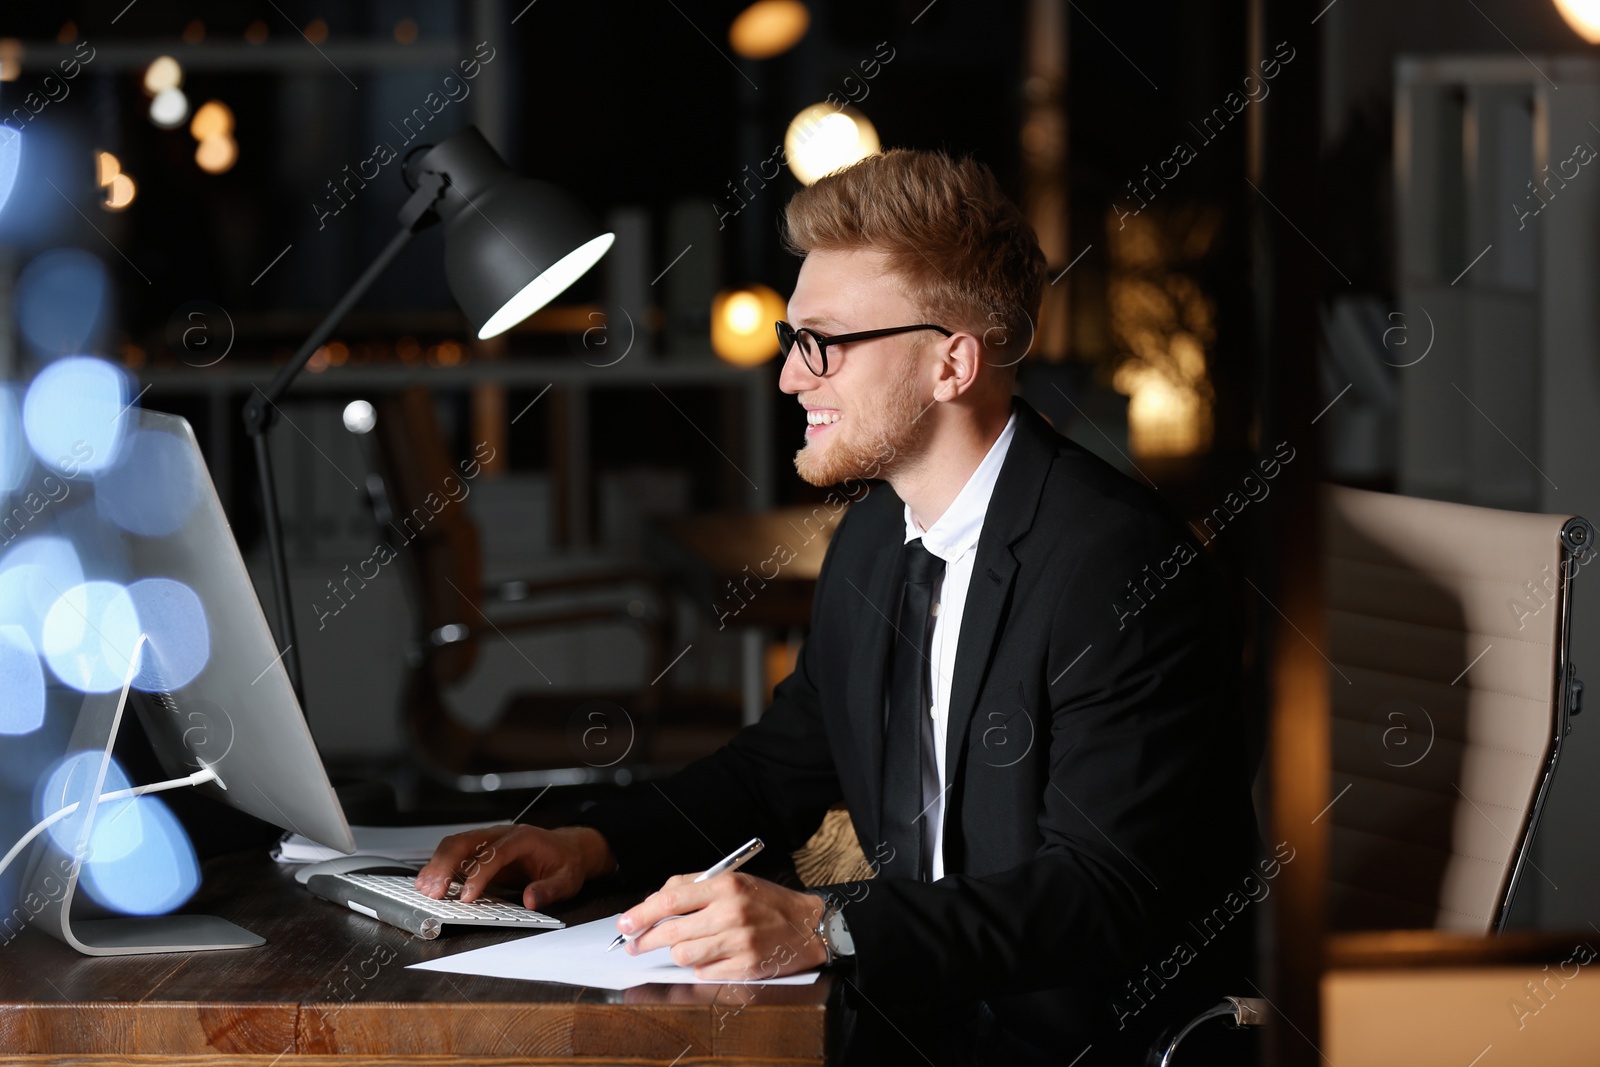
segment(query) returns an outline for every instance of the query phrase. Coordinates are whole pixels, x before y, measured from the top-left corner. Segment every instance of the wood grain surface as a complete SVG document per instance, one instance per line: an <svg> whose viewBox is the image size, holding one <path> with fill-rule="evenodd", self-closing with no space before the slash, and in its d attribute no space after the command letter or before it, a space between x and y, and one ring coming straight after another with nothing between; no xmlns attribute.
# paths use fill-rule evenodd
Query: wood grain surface
<svg viewBox="0 0 1600 1067"><path fill-rule="evenodd" d="M451 930L431 943L313 896L261 853L222 857L207 863L202 890L184 911L218 914L268 939L263 948L92 959L31 928L0 947L0 1058L11 1064L273 1064L321 1065L341 1062L473 1065L559 1062L660 1064L822 1062L828 976L811 986L653 985L622 991L408 970L406 965L524 936L525 932ZM548 910L571 925L607 916L636 902L614 896L584 896Z"/></svg>

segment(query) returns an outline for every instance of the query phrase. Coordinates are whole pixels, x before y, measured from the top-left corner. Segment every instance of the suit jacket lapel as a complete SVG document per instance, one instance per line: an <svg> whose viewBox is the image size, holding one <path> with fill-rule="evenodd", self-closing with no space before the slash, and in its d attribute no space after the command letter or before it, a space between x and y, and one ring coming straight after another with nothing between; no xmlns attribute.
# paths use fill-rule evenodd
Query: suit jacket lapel
<svg viewBox="0 0 1600 1067"><path fill-rule="evenodd" d="M847 720L856 734L874 810L867 814L860 825L878 827L883 809L884 705L887 684L886 671L893 633L891 622L898 606L898 595L904 580L901 562L901 539L893 538L876 550L867 586L857 588L866 602L858 603L859 641L851 660L852 670L847 682Z"/></svg>
<svg viewBox="0 0 1600 1067"><path fill-rule="evenodd" d="M1027 404L1018 398L1015 402L1019 418L985 516L963 613L947 722L944 785L948 789L956 779L966 750L965 739L975 708L977 697L990 667L1004 609L1014 585L1018 567L1011 545L1030 529L1059 439L1054 430Z"/></svg>

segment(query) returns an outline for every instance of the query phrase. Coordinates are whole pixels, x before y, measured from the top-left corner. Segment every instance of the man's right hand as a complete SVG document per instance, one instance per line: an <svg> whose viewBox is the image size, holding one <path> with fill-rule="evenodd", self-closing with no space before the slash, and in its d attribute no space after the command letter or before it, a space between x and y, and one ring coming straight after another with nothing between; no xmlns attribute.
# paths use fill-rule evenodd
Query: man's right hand
<svg viewBox="0 0 1600 1067"><path fill-rule="evenodd" d="M550 830L523 824L502 824L444 837L427 865L420 870L415 885L419 893L442 900L452 880L459 879L463 884L459 899L466 903L481 897L492 880L524 880L523 903L530 911L575 895L586 880L613 872L617 863L604 836L590 827L570 827Z"/></svg>

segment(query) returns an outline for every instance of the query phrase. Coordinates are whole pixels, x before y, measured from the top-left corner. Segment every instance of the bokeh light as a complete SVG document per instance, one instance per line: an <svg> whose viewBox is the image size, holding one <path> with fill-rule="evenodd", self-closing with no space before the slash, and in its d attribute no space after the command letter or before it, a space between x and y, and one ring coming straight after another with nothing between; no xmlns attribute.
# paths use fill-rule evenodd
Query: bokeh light
<svg viewBox="0 0 1600 1067"><path fill-rule="evenodd" d="M137 185L130 176L124 173L117 173L106 186L106 197L101 206L107 211L118 212L132 204L137 192Z"/></svg>
<svg viewBox="0 0 1600 1067"><path fill-rule="evenodd" d="M199 473L184 439L160 431L140 429L130 434L115 465L97 472L95 502L100 514L126 531L148 537L166 536L178 531L187 521L200 494Z"/></svg>
<svg viewBox="0 0 1600 1067"><path fill-rule="evenodd" d="M376 423L375 410L369 401L362 399L357 399L349 402L343 410L342 419L345 428L352 434L366 434L374 428Z"/></svg>
<svg viewBox="0 0 1600 1067"><path fill-rule="evenodd" d="M134 419L125 374L107 361L91 357L62 357L49 365L32 381L23 402L23 425L31 449L47 467L71 477L81 472L93 472L113 465L118 460L127 425Z"/></svg>
<svg viewBox="0 0 1600 1067"><path fill-rule="evenodd" d="M195 852L183 828L167 806L151 795L124 802L134 806L125 818L108 817L104 835L138 833L137 846L114 859L103 858L96 844L102 838L101 816L96 818L90 854L80 881L90 896L106 907L126 914L153 915L168 913L186 903L199 887L200 873ZM138 830L124 830L123 823L138 820Z"/></svg>
<svg viewBox="0 0 1600 1067"><path fill-rule="evenodd" d="M133 556L137 540L103 518L94 505L92 495L79 492L51 510L50 535L67 539L84 562L85 579L101 577L124 582L151 572L147 569L137 569ZM61 586L62 592L70 586Z"/></svg>
<svg viewBox="0 0 1600 1067"><path fill-rule="evenodd" d="M4 497L20 488L26 478L32 459L22 427L21 409L14 388L0 382L0 506L0 512L9 513L11 505ZM0 536L15 536L17 531L0 528Z"/></svg>
<svg viewBox="0 0 1600 1067"><path fill-rule="evenodd" d="M181 89L171 87L162 90L156 94L150 105L149 114L152 123L163 129L172 129L182 124L188 115L188 101Z"/></svg>
<svg viewBox="0 0 1600 1067"><path fill-rule="evenodd" d="M713 350L720 358L737 366L755 366L779 354L779 344L773 324L785 314L785 301L777 292L765 285L753 284L742 288L720 291L713 299L711 315L711 339Z"/></svg>
<svg viewBox="0 0 1600 1067"><path fill-rule="evenodd" d="M810 10L799 0L757 0L737 16L730 26L728 37L730 45L737 54L752 59L771 58L790 49L804 37L810 25Z"/></svg>
<svg viewBox="0 0 1600 1067"><path fill-rule="evenodd" d="M804 184L808 185L825 175L881 151L879 137L871 122L860 112L848 106L838 108L826 102L807 107L791 121L785 136L786 158L792 172Z"/></svg>
<svg viewBox="0 0 1600 1067"><path fill-rule="evenodd" d="M57 846L70 855L75 855L87 820L91 817L91 799L102 760L108 760L98 794L127 789L131 783L119 762L102 751L80 750L63 756L45 775L36 806L36 817L41 820L72 804L79 804L78 810L53 824L47 831ZM140 845L142 826L133 798L94 805L88 860L114 861L129 854Z"/></svg>
<svg viewBox="0 0 1600 1067"><path fill-rule="evenodd" d="M23 335L39 355L47 359L84 350L95 335L106 306L110 283L105 266L96 256L80 249L64 248L47 251L33 259L18 278L15 291L18 323Z"/></svg>
<svg viewBox="0 0 1600 1067"><path fill-rule="evenodd" d="M103 209L112 212L119 212L131 204L137 194L137 186L131 176L122 172L120 160L113 154L104 150L96 152L96 183L105 190L105 199L100 203Z"/></svg>
<svg viewBox="0 0 1600 1067"><path fill-rule="evenodd" d="M207 173L216 174L224 173L233 167L238 157L238 145L230 135L220 134L208 137L201 141L197 147L195 157L197 165Z"/></svg>
<svg viewBox="0 0 1600 1067"><path fill-rule="evenodd" d="M218 100L210 100L197 109L190 124L190 133L199 142L211 137L232 134L234 126L234 117L229 106Z"/></svg>
<svg viewBox="0 0 1600 1067"><path fill-rule="evenodd" d="M22 627L15 625L0 625L0 692L5 696L0 701L0 734L16 736L33 732L43 723L46 704L43 672L35 646Z"/></svg>
<svg viewBox="0 0 1600 1067"><path fill-rule="evenodd" d="M15 185L20 168L22 137L20 132L9 127L0 127L0 211L4 208Z"/></svg>
<svg viewBox="0 0 1600 1067"><path fill-rule="evenodd" d="M1571 28L1589 44L1600 44L1600 3L1595 0L1554 0L1556 8Z"/></svg>
<svg viewBox="0 0 1600 1067"><path fill-rule="evenodd" d="M199 868L195 853L183 829L166 805L152 795L98 803L95 807L79 884L101 905L124 914L149 915L167 913L187 902L199 886ZM131 783L120 764L102 751L70 752L46 774L34 809L40 820L76 802L80 809L53 825L48 832L59 848L74 856L92 807L85 803L95 787L102 760L107 761L100 794L127 789Z"/></svg>
<svg viewBox="0 0 1600 1067"><path fill-rule="evenodd" d="M84 582L84 571L78 554L71 543L62 537L31 537L14 546L0 558L0 625L14 625L21 628L35 649L42 644L43 622L50 609L64 592Z"/></svg>
<svg viewBox="0 0 1600 1067"><path fill-rule="evenodd" d="M122 689L140 633L138 614L127 589L114 581L87 581L66 591L51 607L44 618L41 646L46 663L61 682L82 692L99 693Z"/></svg>
<svg viewBox="0 0 1600 1067"><path fill-rule="evenodd" d="M169 692L180 689L194 679L208 663L210 650L208 621L200 598L188 585L172 579L156 577L138 580L127 587L127 594L135 609L139 629L150 637L140 657L140 668L133 684L142 691Z"/></svg>
<svg viewBox="0 0 1600 1067"><path fill-rule="evenodd" d="M153 96L167 89L177 87L181 82L183 76L181 67L176 59L170 56L161 56L152 62L146 70L144 78L144 89Z"/></svg>

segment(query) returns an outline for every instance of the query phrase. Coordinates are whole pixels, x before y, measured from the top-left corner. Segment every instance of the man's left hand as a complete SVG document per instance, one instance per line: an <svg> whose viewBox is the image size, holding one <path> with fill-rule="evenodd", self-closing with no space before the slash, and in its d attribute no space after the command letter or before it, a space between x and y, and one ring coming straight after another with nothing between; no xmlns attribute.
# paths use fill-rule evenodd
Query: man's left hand
<svg viewBox="0 0 1600 1067"><path fill-rule="evenodd" d="M695 968L696 978L734 982L771 978L812 969L827 963L827 949L814 932L824 906L820 897L792 890L742 872L730 872L696 883L690 875L673 876L660 890L618 918L619 932L647 931L625 949L634 954L669 946L674 963ZM683 916L653 927L654 922L673 915Z"/></svg>

